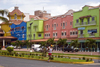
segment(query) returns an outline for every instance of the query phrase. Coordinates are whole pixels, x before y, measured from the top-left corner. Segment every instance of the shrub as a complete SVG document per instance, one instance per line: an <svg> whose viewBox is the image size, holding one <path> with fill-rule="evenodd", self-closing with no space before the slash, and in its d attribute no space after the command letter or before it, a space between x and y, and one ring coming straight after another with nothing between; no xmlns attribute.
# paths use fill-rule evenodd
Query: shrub
<svg viewBox="0 0 100 67"><path fill-rule="evenodd" d="M85 60L85 57L81 58L84 60Z"/></svg>
<svg viewBox="0 0 100 67"><path fill-rule="evenodd" d="M92 57L91 59L90 57L90 61L93 61Z"/></svg>
<svg viewBox="0 0 100 67"><path fill-rule="evenodd" d="M81 60L81 58L78 59Z"/></svg>
<svg viewBox="0 0 100 67"><path fill-rule="evenodd" d="M1 45L0 47L0 51L2 49Z"/></svg>
<svg viewBox="0 0 100 67"><path fill-rule="evenodd" d="M68 56L69 60L71 57Z"/></svg>
<svg viewBox="0 0 100 67"><path fill-rule="evenodd" d="M6 48L9 53L11 53L13 51L13 47L8 47Z"/></svg>
<svg viewBox="0 0 100 67"><path fill-rule="evenodd" d="M89 58L87 58L86 61L87 63L89 60Z"/></svg>

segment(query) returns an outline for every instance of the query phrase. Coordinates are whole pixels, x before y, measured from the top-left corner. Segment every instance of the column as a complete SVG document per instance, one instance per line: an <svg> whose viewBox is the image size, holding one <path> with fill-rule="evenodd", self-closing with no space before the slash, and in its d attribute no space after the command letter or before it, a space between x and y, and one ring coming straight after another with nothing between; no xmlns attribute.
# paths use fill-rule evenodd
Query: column
<svg viewBox="0 0 100 67"><path fill-rule="evenodd" d="M97 42L97 52L99 52L99 50L98 43L100 42Z"/></svg>
<svg viewBox="0 0 100 67"><path fill-rule="evenodd" d="M82 42L81 44L81 53L82 51Z"/></svg>
<svg viewBox="0 0 100 67"><path fill-rule="evenodd" d="M56 43L56 52L57 50L57 41Z"/></svg>
<svg viewBox="0 0 100 67"><path fill-rule="evenodd" d="M3 38L3 48L5 48L5 40Z"/></svg>

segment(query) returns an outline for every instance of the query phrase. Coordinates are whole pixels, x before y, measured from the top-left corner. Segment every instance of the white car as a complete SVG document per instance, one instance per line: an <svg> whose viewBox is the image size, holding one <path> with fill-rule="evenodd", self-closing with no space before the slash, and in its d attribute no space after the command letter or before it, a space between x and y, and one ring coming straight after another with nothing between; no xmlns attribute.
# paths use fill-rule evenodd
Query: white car
<svg viewBox="0 0 100 67"><path fill-rule="evenodd" d="M37 47L39 48L34 48L34 51L38 52L42 50L42 48Z"/></svg>
<svg viewBox="0 0 100 67"><path fill-rule="evenodd" d="M16 46L11 45L7 47L13 47L15 50Z"/></svg>

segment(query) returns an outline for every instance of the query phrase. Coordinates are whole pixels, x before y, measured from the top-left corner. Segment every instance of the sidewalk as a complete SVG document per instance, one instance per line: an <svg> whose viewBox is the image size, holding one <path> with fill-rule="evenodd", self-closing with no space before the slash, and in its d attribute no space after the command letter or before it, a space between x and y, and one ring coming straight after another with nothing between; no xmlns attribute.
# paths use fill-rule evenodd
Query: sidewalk
<svg viewBox="0 0 100 67"><path fill-rule="evenodd" d="M57 51L53 51L53 53L58 53L71 54L80 54L87 55L91 55L91 52L79 52L81 51L77 52L67 52ZM30 51L30 49L24 48L22 49L14 49L14 51ZM92 55L100 55L100 52L92 52ZM2 50L7 50L4 48L2 48ZM35 51L33 50L32 50L33 52Z"/></svg>

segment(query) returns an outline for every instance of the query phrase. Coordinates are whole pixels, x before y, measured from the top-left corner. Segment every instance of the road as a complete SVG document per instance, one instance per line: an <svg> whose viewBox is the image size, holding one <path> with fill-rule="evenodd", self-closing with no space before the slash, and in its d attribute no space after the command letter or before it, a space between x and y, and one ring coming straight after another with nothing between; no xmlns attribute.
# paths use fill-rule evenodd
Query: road
<svg viewBox="0 0 100 67"><path fill-rule="evenodd" d="M88 67L100 67L100 63L88 64L67 64L59 63L49 62L49 63L45 61L32 60L24 59L14 58L8 57L4 57L0 56L0 66L9 67L85 67L83 66Z"/></svg>

